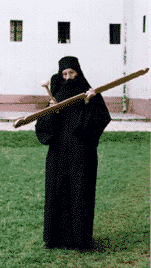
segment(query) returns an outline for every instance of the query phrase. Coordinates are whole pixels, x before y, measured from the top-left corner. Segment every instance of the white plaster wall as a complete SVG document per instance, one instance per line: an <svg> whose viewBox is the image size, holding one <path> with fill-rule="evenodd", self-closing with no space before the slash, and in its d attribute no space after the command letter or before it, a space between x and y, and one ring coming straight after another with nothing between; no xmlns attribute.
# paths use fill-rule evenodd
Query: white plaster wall
<svg viewBox="0 0 151 268"><path fill-rule="evenodd" d="M41 79L49 79L52 75L58 71L58 60L62 57L68 55L78 56L83 71L90 84L94 88L119 78L123 75L123 0L77 0L73 1L65 0L58 0L54 1L46 0L6 0L1 2L0 17L0 94L16 94L47 95L45 89L40 86ZM71 21L71 44L58 44L58 34L57 21ZM10 42L10 20L23 20L23 42ZM109 45L109 23L117 23L122 24L121 29L121 45ZM136 29L133 41L137 38L138 33L138 13L142 20L145 10L140 10L148 7L142 4L140 0L135 1L134 7L135 9L135 25ZM141 68L147 68L147 53L142 52L140 56L141 65L134 55L130 71L136 71ZM140 88L140 80L137 84L139 88L139 93L138 97L148 98L148 86L145 77ZM120 86L103 93L104 96L118 96L122 97L123 86ZM138 52L142 46L147 43L141 39L141 43L139 42L135 45L134 52L136 48ZM136 95L133 91L136 84L133 84L129 92L130 97ZM136 2L139 2L139 8L137 12ZM146 35L145 40L147 40L147 32L141 35ZM144 94L140 93L143 88ZM146 3L148 1L142 0Z"/></svg>
<svg viewBox="0 0 151 268"><path fill-rule="evenodd" d="M0 66L0 94L32 94L37 95L41 94L46 95L45 89L40 86L41 79L49 79L52 74L58 71L58 60L62 57L68 55L78 56L83 72L93 88L109 82L122 76L122 45L109 45L109 23L122 23L123 9L122 0L112 2L108 0L104 1L96 0L92 1L88 0L64 1L59 0L55 1L45 0L12 0L6 0L1 3L0 18L0 55L1 59ZM57 21L71 21L71 44L57 44ZM23 42L10 42L10 20L23 20ZM111 91L103 94L108 95L121 96L122 92L122 88L118 87Z"/></svg>
<svg viewBox="0 0 151 268"><path fill-rule="evenodd" d="M128 19L128 48L127 46L128 53L127 72L135 72L141 69L144 69L149 67L149 60L150 56L149 47L149 32L151 28L150 24L149 23L149 1L151 0L134 0L134 2L132 5L132 1L128 0L125 2L130 3L131 7ZM149 99L150 91L149 79L150 79L151 72L149 70L149 73L145 75L133 80L128 83L128 97L132 98L136 98ZM143 16L146 15L146 31L147 32L143 33Z"/></svg>
<svg viewBox="0 0 151 268"><path fill-rule="evenodd" d="M36 54L34 50L34 45L33 47L35 37L34 32L32 25L35 17L34 9L32 13L29 7L29 1L16 1L18 0L10 1L6 0L1 3L1 14L0 18L1 30L0 38L1 48L0 53L1 59L0 63L1 81L2 86L0 89L0 94L28 94L31 90L31 95L36 87L35 74L35 58ZM23 20L23 42L10 42L10 20Z"/></svg>
<svg viewBox="0 0 151 268"><path fill-rule="evenodd" d="M149 83L148 89L149 91L148 96L149 94L149 99L151 99L151 1L149 1L149 10L148 8L149 12L149 17L148 24L150 25L149 30L149 64L150 72L148 77Z"/></svg>

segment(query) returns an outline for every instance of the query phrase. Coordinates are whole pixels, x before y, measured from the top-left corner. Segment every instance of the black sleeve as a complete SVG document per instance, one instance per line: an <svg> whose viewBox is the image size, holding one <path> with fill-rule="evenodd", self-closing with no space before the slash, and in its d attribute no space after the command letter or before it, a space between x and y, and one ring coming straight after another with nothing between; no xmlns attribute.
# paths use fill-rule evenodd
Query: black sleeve
<svg viewBox="0 0 151 268"><path fill-rule="evenodd" d="M86 142L93 145L97 147L99 142L100 137L102 134L105 128L109 123L111 120L111 118L108 110L101 94L97 94L95 97L91 98L88 104L86 104L86 110L85 115L84 126Z"/></svg>
<svg viewBox="0 0 151 268"><path fill-rule="evenodd" d="M60 84L61 78L59 74L54 74L51 78L50 80L51 92L53 96L54 97L60 87Z"/></svg>
<svg viewBox="0 0 151 268"><path fill-rule="evenodd" d="M53 144L54 138L55 138L55 134L57 130L56 114L51 114L46 116L45 116L37 120L37 122L35 126L35 133L40 143L44 145L49 145Z"/></svg>
<svg viewBox="0 0 151 268"><path fill-rule="evenodd" d="M37 122L35 126L35 133L40 143L46 145L53 145L54 140L57 130L57 120L59 115L55 113L52 113L37 120ZM50 82L51 88L51 92L54 97L54 95L58 87L58 74L54 74L51 78ZM49 103L48 103L46 107L50 106L49 105Z"/></svg>

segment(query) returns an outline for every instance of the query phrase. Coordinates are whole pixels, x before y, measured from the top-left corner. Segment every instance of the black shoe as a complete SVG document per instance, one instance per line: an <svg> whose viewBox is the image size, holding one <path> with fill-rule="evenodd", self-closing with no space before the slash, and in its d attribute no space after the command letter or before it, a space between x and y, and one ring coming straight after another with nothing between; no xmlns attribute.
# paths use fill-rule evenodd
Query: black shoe
<svg viewBox="0 0 151 268"><path fill-rule="evenodd" d="M51 249L55 248L55 247L48 243L47 243L44 245L45 249Z"/></svg>
<svg viewBox="0 0 151 268"><path fill-rule="evenodd" d="M57 248L60 249L64 249L64 250L68 248L63 245L61 245L55 246L49 243L45 243L44 247L46 248L44 249L53 249Z"/></svg>
<svg viewBox="0 0 151 268"><path fill-rule="evenodd" d="M72 249L75 250L75 251L80 253L89 252L93 251L94 249L93 245L91 244L92 245L88 245L84 247L77 247Z"/></svg>

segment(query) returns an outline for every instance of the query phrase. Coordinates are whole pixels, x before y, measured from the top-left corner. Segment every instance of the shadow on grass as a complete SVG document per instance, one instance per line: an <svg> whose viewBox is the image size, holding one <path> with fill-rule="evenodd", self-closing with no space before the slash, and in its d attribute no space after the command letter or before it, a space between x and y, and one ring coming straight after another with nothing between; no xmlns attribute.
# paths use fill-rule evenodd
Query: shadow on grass
<svg viewBox="0 0 151 268"><path fill-rule="evenodd" d="M148 225L145 229L144 225L142 228L138 228L137 230L123 233L123 232L110 236L101 237L95 238L93 239L94 251L98 251L100 253L107 253L108 255L112 253L127 251L128 252L132 252L135 248L135 251L137 247L138 251L138 254L146 254L149 258L150 236L149 227Z"/></svg>

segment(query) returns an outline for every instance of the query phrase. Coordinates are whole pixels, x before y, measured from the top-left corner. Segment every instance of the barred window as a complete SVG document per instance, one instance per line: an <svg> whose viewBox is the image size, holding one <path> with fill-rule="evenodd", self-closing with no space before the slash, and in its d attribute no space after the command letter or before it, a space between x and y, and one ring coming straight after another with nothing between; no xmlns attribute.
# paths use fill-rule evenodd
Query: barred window
<svg viewBox="0 0 151 268"><path fill-rule="evenodd" d="M58 43L70 43L70 22L58 22Z"/></svg>
<svg viewBox="0 0 151 268"><path fill-rule="evenodd" d="M23 21L17 21L11 20L10 23L10 41L22 41L22 35L23 31L22 33L23 25Z"/></svg>
<svg viewBox="0 0 151 268"><path fill-rule="evenodd" d="M121 28L121 24L110 24L109 26L110 40L110 44L120 44L120 40Z"/></svg>
<svg viewBox="0 0 151 268"><path fill-rule="evenodd" d="M143 16L143 33L145 33L146 29L146 16Z"/></svg>

